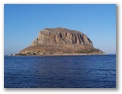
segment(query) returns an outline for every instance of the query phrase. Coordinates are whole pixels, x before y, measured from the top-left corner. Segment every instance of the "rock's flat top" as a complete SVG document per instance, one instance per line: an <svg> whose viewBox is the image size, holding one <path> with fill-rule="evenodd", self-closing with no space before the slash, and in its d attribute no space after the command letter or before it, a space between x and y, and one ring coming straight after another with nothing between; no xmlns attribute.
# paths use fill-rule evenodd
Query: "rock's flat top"
<svg viewBox="0 0 122 94"><path fill-rule="evenodd" d="M103 54L103 52L98 49L94 48L92 42L86 35L79 31L73 30L68 29L59 27L60 28L47 28L39 32L38 37L32 42L31 46L28 47L19 52L19 55L55 55L72 54Z"/></svg>

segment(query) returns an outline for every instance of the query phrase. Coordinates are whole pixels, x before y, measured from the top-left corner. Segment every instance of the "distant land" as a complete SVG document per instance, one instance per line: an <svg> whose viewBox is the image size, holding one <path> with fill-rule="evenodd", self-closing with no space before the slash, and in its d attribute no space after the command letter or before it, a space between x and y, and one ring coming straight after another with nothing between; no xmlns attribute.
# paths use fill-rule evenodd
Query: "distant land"
<svg viewBox="0 0 122 94"><path fill-rule="evenodd" d="M36 56L53 55L90 55L103 54L105 53L98 49L97 49L94 47L92 41L86 36L88 35L86 35L81 32L76 30L72 30L65 28L57 27L59 28L45 28L45 29L40 31L37 38L33 41L31 45L24 49L19 52L20 53L14 54L17 55L28 56L32 55Z"/></svg>

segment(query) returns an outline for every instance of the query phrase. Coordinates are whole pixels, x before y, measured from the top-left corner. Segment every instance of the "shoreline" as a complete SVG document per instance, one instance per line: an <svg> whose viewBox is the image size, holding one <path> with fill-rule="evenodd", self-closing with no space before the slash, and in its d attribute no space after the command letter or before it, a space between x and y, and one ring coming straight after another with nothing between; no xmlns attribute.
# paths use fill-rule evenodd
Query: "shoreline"
<svg viewBox="0 0 122 94"><path fill-rule="evenodd" d="M18 54L12 55L3 55L6 56L86 56L99 55L111 55L109 54L104 54L106 53L98 54L93 53L95 54L92 53L90 54L91 53L87 54L84 54L86 53L82 54L75 53L73 54L54 54L42 55L16 55ZM110 54L113 55L114 55L114 54ZM115 54L115 55L116 55L117 54Z"/></svg>

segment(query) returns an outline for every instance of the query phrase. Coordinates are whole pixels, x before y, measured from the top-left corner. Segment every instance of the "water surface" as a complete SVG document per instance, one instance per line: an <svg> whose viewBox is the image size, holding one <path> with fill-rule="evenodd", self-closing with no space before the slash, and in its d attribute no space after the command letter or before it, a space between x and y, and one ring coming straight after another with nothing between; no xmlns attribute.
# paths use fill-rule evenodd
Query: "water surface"
<svg viewBox="0 0 122 94"><path fill-rule="evenodd" d="M4 87L7 88L115 88L116 86L116 55L88 55L84 56L5 56L4 59Z"/></svg>

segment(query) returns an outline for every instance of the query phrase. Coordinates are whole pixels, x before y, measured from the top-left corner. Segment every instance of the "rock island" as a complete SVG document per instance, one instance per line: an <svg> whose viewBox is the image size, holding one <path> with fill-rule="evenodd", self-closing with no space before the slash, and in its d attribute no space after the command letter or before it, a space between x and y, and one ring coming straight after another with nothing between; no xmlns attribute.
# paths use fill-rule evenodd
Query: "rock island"
<svg viewBox="0 0 122 94"><path fill-rule="evenodd" d="M83 55L100 54L104 54L101 50L97 49L94 47L92 41L86 36L88 35L86 35L81 32L76 30L72 30L65 28L57 27L59 28L45 28L45 29L40 31L37 38L33 41L31 45L24 49L20 51L17 55L25 55L23 56L34 55L38 56L45 55Z"/></svg>

